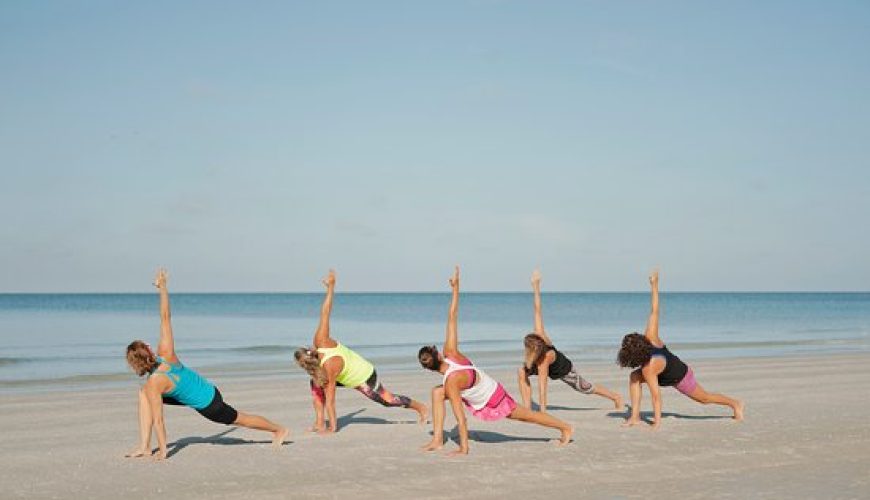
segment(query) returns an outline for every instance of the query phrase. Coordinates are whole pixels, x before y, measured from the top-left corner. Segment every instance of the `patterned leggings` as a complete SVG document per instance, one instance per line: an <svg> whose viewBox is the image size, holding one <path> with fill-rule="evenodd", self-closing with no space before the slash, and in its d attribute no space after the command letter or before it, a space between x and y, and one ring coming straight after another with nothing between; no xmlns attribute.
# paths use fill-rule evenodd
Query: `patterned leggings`
<svg viewBox="0 0 870 500"><path fill-rule="evenodd" d="M591 394L594 390L594 385L586 380L581 376L572 368L568 374L561 378L561 380L579 392L586 394Z"/></svg>
<svg viewBox="0 0 870 500"><path fill-rule="evenodd" d="M411 404L412 400L406 396L390 393L386 390L378 380L376 371L375 370L366 382L354 388L369 399L386 407L400 407L409 408ZM322 404L325 400L325 394L323 388L316 386L312 380L310 383L312 393Z"/></svg>

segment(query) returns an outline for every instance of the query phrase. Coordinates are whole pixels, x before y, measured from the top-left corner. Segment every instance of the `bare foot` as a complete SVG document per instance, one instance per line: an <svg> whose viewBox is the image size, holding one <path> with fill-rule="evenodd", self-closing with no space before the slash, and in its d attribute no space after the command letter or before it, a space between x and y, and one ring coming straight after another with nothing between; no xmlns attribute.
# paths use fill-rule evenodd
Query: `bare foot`
<svg viewBox="0 0 870 500"><path fill-rule="evenodd" d="M151 454L151 450L145 450L141 448L135 448L125 454L125 458L132 458L149 457Z"/></svg>
<svg viewBox="0 0 870 500"><path fill-rule="evenodd" d="M439 442L435 440L434 440L421 447L421 450L426 452L430 451L434 451L442 448L443 446L443 442Z"/></svg>
<svg viewBox="0 0 870 500"><path fill-rule="evenodd" d="M424 404L420 404L421 409L417 409L418 415L418 423L422 425L428 423L428 419L429 411L428 407Z"/></svg>
<svg viewBox="0 0 870 500"><path fill-rule="evenodd" d="M638 425L642 422L639 418L627 418L622 425L624 427L630 427Z"/></svg>
<svg viewBox="0 0 870 500"><path fill-rule="evenodd" d="M737 405L734 408L734 414L733 418L737 421L741 421L743 420L744 404L742 401L738 401Z"/></svg>
<svg viewBox="0 0 870 500"><path fill-rule="evenodd" d="M624 409L624 403L623 399L621 395L617 395L615 401L614 399L615 408L616 410L620 410Z"/></svg>
<svg viewBox="0 0 870 500"><path fill-rule="evenodd" d="M272 447L277 448L283 445L284 441L289 434L290 433L289 429L285 428L280 428L279 430L273 433Z"/></svg>
<svg viewBox="0 0 870 500"><path fill-rule="evenodd" d="M460 450L455 450L443 456L450 458L469 454L467 450L458 449Z"/></svg>
<svg viewBox="0 0 870 500"><path fill-rule="evenodd" d="M566 429L561 430L561 435L558 443L556 444L559 446L563 446L571 442L574 430L573 426L570 426Z"/></svg>

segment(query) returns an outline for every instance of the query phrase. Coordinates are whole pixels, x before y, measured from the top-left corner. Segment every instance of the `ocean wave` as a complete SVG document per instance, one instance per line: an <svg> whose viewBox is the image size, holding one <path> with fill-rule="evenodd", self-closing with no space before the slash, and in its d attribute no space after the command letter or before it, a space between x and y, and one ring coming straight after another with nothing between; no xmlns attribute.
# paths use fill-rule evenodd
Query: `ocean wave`
<svg viewBox="0 0 870 500"><path fill-rule="evenodd" d="M26 357L0 357L0 367L10 366L34 361L34 358Z"/></svg>

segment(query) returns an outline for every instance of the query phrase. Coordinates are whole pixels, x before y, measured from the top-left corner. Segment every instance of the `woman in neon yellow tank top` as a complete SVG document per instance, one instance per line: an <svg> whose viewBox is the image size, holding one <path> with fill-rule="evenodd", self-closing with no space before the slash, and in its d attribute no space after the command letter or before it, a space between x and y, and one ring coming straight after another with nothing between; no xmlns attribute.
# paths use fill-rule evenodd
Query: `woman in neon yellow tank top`
<svg viewBox="0 0 870 500"><path fill-rule="evenodd" d="M295 355L296 362L311 376L310 384L316 417L315 422L311 430L323 434L335 432L337 428L335 405L335 390L338 385L354 388L373 401L388 407L402 407L415 410L418 414L418 422L425 423L429 409L421 403L404 396L392 393L385 389L379 381L374 366L360 355L330 337L329 323L332 307L336 279L334 270L330 270L323 282L327 291L321 310L320 321L314 337L314 348L303 347L296 350ZM329 420L329 426L325 426L325 412Z"/></svg>
<svg viewBox="0 0 870 500"><path fill-rule="evenodd" d="M158 444L157 459L164 459L168 457L166 432L163 417L163 404L189 406L209 420L226 425L236 425L271 432L273 446L280 447L289 433L287 429L260 416L241 412L224 402L220 391L209 381L181 363L174 349L174 340L171 322L166 270L159 269L154 283L160 294L161 333L156 355L147 343L137 339L128 345L126 355L129 366L138 376L147 378L139 392L139 420L140 444L125 456L130 458L147 457L152 455L151 440L152 429L156 431Z"/></svg>

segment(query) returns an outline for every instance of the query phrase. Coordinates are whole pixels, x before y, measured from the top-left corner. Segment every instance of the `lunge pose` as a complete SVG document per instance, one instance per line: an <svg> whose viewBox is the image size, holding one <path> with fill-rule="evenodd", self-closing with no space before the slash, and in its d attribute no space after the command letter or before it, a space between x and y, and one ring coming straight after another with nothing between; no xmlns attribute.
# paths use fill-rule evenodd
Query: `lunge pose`
<svg viewBox="0 0 870 500"><path fill-rule="evenodd" d="M578 373L572 361L556 348L546 332L543 325L540 288L541 276L539 271L535 270L531 278L531 282L534 294L534 331L524 337L525 356L524 363L518 370L519 387L524 407L531 408L531 389L529 376L538 375L539 389L539 404L541 412L546 412L548 379L563 381L575 390L584 394L595 394L610 399L617 409L623 409L622 397L600 385L594 385L585 379Z"/></svg>
<svg viewBox="0 0 870 500"><path fill-rule="evenodd" d="M559 445L570 443L573 430L572 426L546 413L534 411L517 405L501 384L473 365L471 361L459 351L457 330L459 295L459 270L457 266L450 281L452 290L443 355L435 345L422 347L417 355L422 367L443 374L442 384L432 389L433 433L432 441L422 447L426 452L443 448L443 429L445 414L445 400L449 400L458 425L459 433L459 448L449 455L467 454L469 450L467 422L463 405L469 409L475 417L487 421L495 421L504 417L558 429L561 433Z"/></svg>
<svg viewBox="0 0 870 500"><path fill-rule="evenodd" d="M147 343L137 340L129 344L126 351L127 363L138 376L147 378L139 392L139 419L140 445L128 453L126 457L142 457L152 455L151 440L152 429L156 429L158 448L157 459L165 459L167 455L167 441L163 413L163 404L180 405L191 407L211 421L227 425L237 425L272 433L272 442L275 447L280 446L289 433L287 429L260 416L239 412L223 401L221 393L211 382L181 363L175 351L171 322L166 270L159 269L154 284L158 289L160 300L161 332L156 355Z"/></svg>
<svg viewBox="0 0 870 500"><path fill-rule="evenodd" d="M656 269L649 277L651 288L651 310L644 335L635 332L625 335L617 359L619 366L635 369L629 377L629 387L631 402L631 414L624 425L633 426L640 423L640 407L643 383L647 383L652 398L654 413L652 427L658 429L661 421L661 403L660 386L671 386L692 399L703 404L716 404L728 406L733 410L733 419L742 420L744 407L742 402L724 395L706 392L696 380L692 369L670 351L659 336L659 317L658 272Z"/></svg>
<svg viewBox="0 0 870 500"><path fill-rule="evenodd" d="M315 333L312 347L302 347L296 350L295 357L296 363L311 376L310 385L315 413L315 422L310 430L323 434L336 432L337 422L335 406L335 392L338 385L354 388L368 398L384 406L409 408L417 412L419 423L425 423L428 413L427 406L408 397L392 393L381 384L374 366L360 355L338 342L330 336L330 317L332 309L336 277L334 271L330 270L323 283L326 288L326 295L322 305L319 325ZM330 423L325 425L325 413Z"/></svg>

